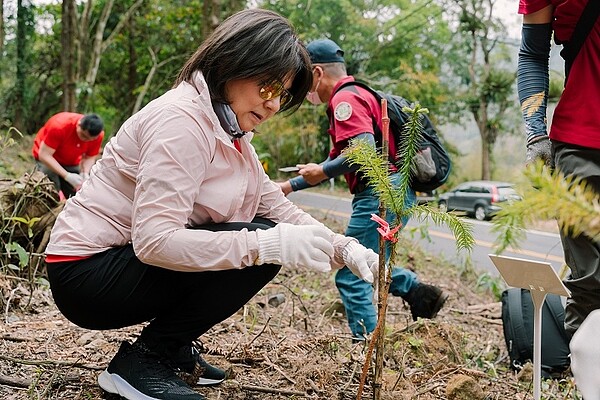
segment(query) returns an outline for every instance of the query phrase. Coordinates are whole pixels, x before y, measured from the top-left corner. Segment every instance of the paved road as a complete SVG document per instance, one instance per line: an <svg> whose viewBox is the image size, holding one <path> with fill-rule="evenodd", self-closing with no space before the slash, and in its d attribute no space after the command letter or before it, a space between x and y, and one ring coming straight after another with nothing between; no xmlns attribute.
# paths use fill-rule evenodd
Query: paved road
<svg viewBox="0 0 600 400"><path fill-rule="evenodd" d="M422 222L411 220L405 230L406 235L414 232L413 236L424 249L441 256L450 261L461 262L468 258L466 253L457 253L454 239L450 231L444 226L437 226L430 222ZM564 263L562 246L558 234L535 231L527 231L525 240L520 249L508 249L502 255L525 258L532 260L549 262L557 272ZM318 209L332 217L347 221L351 212L351 199L313 192L306 191L296 192L289 195L290 199L308 212ZM491 223L467 218L467 222L471 223L473 227L473 233L476 243L471 254L471 258L474 266L480 273L486 271L496 277L499 273L487 255L494 252L494 243L496 236L490 231ZM424 224L430 238L421 238L417 228L421 228Z"/></svg>

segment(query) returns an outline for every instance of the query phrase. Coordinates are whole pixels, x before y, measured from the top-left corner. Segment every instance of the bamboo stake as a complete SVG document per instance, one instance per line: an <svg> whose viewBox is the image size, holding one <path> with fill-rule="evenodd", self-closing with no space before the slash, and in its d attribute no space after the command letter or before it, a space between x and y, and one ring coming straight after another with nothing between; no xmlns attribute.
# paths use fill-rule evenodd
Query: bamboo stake
<svg viewBox="0 0 600 400"><path fill-rule="evenodd" d="M374 400L379 400L381 395L383 363L384 359L384 346L385 318L387 306L386 257L386 241L384 237L380 235L379 240L379 265L378 288L378 311L379 329L376 336L372 339L377 341L375 365L375 373L373 387ZM385 98L381 100L382 118L382 156L387 162L389 147L389 129L390 121L387 110L387 101ZM386 221L386 206L380 198L379 205L379 216Z"/></svg>
<svg viewBox="0 0 600 400"><path fill-rule="evenodd" d="M359 387L357 393L357 400L362 400L362 393L369 369L373 350L376 347L375 373L372 385L373 389L373 400L380 400L381 396L382 378L384 355L384 346L385 318L387 306L387 297L391 280L391 273L387 275L386 254L386 239L382 236L379 237L378 294L378 314L377 323L372 335L367 351L365 362L362 370ZM382 115L382 156L387 163L389 148L389 127L390 121L387 110L387 99L381 99ZM386 206L380 198L378 210L380 216L384 221L386 218Z"/></svg>

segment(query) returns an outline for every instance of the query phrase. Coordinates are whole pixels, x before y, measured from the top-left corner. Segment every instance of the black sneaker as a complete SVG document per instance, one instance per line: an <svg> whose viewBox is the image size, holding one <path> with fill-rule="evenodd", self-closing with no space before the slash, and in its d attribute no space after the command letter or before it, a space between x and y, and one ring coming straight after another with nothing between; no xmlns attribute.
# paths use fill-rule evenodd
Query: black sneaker
<svg viewBox="0 0 600 400"><path fill-rule="evenodd" d="M102 389L110 393L117 394L129 400L206 400L206 398L193 390L170 368L164 359L148 349L142 344L137 342L132 345L127 342L123 342L119 350L109 364L107 369L100 374L98 382Z"/></svg>
<svg viewBox="0 0 600 400"><path fill-rule="evenodd" d="M405 297L411 309L411 314L414 321L416 321L419 317L423 318L432 319L437 315L439 311L443 306L449 295L436 286L420 283Z"/></svg>
<svg viewBox="0 0 600 400"><path fill-rule="evenodd" d="M177 369L182 372L182 377L188 384L193 385L210 386L219 384L226 379L226 372L218 368L211 365L202 358L197 348L193 346L183 346L172 359Z"/></svg>

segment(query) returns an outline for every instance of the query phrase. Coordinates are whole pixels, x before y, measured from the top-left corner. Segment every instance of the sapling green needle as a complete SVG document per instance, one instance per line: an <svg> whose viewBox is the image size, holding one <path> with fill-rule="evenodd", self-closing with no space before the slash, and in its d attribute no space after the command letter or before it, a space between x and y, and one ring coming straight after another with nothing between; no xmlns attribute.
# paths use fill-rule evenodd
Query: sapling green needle
<svg viewBox="0 0 600 400"><path fill-rule="evenodd" d="M400 177L399 184L393 185L390 175L392 166L388 160L382 158L377 150L370 145L364 140L357 139L352 141L344 153L352 164L356 164L382 202L396 217L392 226L397 226L405 215L423 221L428 217L437 225L446 224L455 236L457 249L470 251L473 246L472 226L452 213L441 212L436 208L425 205L414 205L405 209L405 200L407 196L414 167L414 158L419 150L423 128L420 122L420 115L429 111L416 103L414 109L405 106L402 110L410 116L402 132L402 142L398 147L398 153L396 157L396 167Z"/></svg>
<svg viewBox="0 0 600 400"><path fill-rule="evenodd" d="M600 242L600 203L598 194L590 188L586 182L573 177L567 177L558 171L552 171L540 161L527 167L516 188L522 200L510 202L502 207L496 214L493 221L493 231L498 234L495 244L495 251L498 255L508 247L519 248L524 236L526 227L531 223L537 220L556 220L560 228L563 232L573 236L584 234L595 240Z"/></svg>

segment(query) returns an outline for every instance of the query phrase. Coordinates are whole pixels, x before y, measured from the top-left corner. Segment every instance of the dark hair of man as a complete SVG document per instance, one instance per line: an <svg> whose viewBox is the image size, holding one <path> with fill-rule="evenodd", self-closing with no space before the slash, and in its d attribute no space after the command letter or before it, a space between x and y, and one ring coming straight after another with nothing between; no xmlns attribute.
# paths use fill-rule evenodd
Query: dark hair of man
<svg viewBox="0 0 600 400"><path fill-rule="evenodd" d="M104 128L102 119L96 114L85 114L79 122L79 126L84 130L87 131L90 136L96 136L102 132Z"/></svg>
<svg viewBox="0 0 600 400"><path fill-rule="evenodd" d="M305 47L296 37L293 26L282 16L274 12L261 9L247 9L239 12L226 19L216 29L200 46L182 68L175 82L175 86L184 81L189 81L195 71L201 71L208 85L213 101L229 103L225 88L227 82L240 79L256 79L260 84L275 80L284 81L291 75L295 76L289 91L293 98L279 111L294 110L301 105L312 85L312 75L310 57Z"/></svg>

